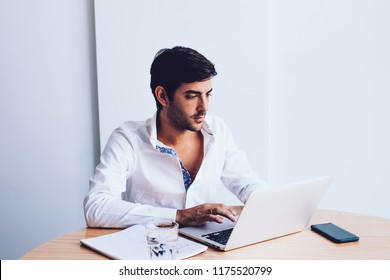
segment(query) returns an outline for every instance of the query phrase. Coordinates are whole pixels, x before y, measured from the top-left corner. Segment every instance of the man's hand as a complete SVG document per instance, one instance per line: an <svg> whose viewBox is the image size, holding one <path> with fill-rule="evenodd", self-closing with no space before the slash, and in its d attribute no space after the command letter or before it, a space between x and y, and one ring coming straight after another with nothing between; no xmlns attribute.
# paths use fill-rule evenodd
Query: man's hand
<svg viewBox="0 0 390 280"><path fill-rule="evenodd" d="M234 222L235 222L235 217L237 213L236 209L240 209L235 206L226 206L223 204L214 204L209 203L203 204L190 208L181 210L177 210L176 218L176 222L178 222L181 227L186 226L193 226L205 224L207 222L212 221L216 222L221 223L223 222L224 218L227 218Z"/></svg>

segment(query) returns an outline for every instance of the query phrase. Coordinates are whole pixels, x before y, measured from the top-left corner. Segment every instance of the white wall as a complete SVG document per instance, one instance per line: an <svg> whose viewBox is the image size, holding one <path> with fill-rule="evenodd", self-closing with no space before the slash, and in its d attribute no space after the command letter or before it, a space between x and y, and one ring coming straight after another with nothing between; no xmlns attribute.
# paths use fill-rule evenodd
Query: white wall
<svg viewBox="0 0 390 280"><path fill-rule="evenodd" d="M0 1L0 187L0 259L16 259L35 247L51 239L85 226L82 209L82 201L88 186L88 180L93 171L99 147L98 137L96 77L93 12L93 0L38 0L34 1L24 0Z"/></svg>
<svg viewBox="0 0 390 280"><path fill-rule="evenodd" d="M247 153L256 171L271 184L278 184L331 174L334 180L320 207L359 212L390 217L388 163L390 149L386 144L390 134L386 120L390 118L384 107L389 103L389 84L386 80L389 75L389 53L388 18L389 4L385 1L344 1L307 0L281 1L198 1L196 6L184 10L182 0L161 1L151 0L139 3L123 0L109 1L97 0L97 43L101 145L105 143L110 132L123 121L148 118L154 110L154 102L149 90L149 69L152 58L158 48L179 44L188 45L200 50L215 62L219 73L215 80L215 88L210 111L226 119L237 138L237 142Z"/></svg>
<svg viewBox="0 0 390 280"><path fill-rule="evenodd" d="M389 34L390 20L390 1L370 0L345 1L278 0L269 2L269 118L270 122L269 141L269 158L270 182L281 183L334 173L334 182L320 207L352 211L381 216L390 217L390 128L389 124L390 116L389 106L390 102L390 38Z"/></svg>

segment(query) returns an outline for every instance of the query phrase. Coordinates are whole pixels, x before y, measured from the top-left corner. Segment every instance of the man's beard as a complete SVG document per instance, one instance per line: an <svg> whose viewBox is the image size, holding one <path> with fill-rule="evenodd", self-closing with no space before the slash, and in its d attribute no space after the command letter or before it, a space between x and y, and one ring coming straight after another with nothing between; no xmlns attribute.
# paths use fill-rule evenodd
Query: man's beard
<svg viewBox="0 0 390 280"><path fill-rule="evenodd" d="M203 117L207 116L205 111L201 111L194 115L190 117L187 117L184 111L179 107L178 107L173 103L172 102L167 115L170 123L175 129L180 130L188 130L196 132L200 130L202 126L203 125L197 125L191 122L191 120L195 120L195 118L203 116Z"/></svg>

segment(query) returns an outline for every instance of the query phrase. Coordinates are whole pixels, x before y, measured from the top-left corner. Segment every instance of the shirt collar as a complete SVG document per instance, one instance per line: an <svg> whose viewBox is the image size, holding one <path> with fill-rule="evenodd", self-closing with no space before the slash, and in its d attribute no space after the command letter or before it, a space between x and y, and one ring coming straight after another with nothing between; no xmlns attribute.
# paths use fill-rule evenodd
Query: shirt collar
<svg viewBox="0 0 390 280"><path fill-rule="evenodd" d="M157 146L159 142L157 138L157 117L158 111L156 111L152 118L148 120L148 128L150 135L150 141L153 147L155 147Z"/></svg>

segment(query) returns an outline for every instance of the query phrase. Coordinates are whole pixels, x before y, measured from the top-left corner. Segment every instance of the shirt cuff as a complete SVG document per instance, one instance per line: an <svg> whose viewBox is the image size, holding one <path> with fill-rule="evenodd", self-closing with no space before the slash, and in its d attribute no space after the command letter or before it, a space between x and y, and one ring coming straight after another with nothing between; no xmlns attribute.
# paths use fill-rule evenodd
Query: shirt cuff
<svg viewBox="0 0 390 280"><path fill-rule="evenodd" d="M176 221L176 217L177 209L167 208L157 208L154 217L155 219L168 220L172 221Z"/></svg>

